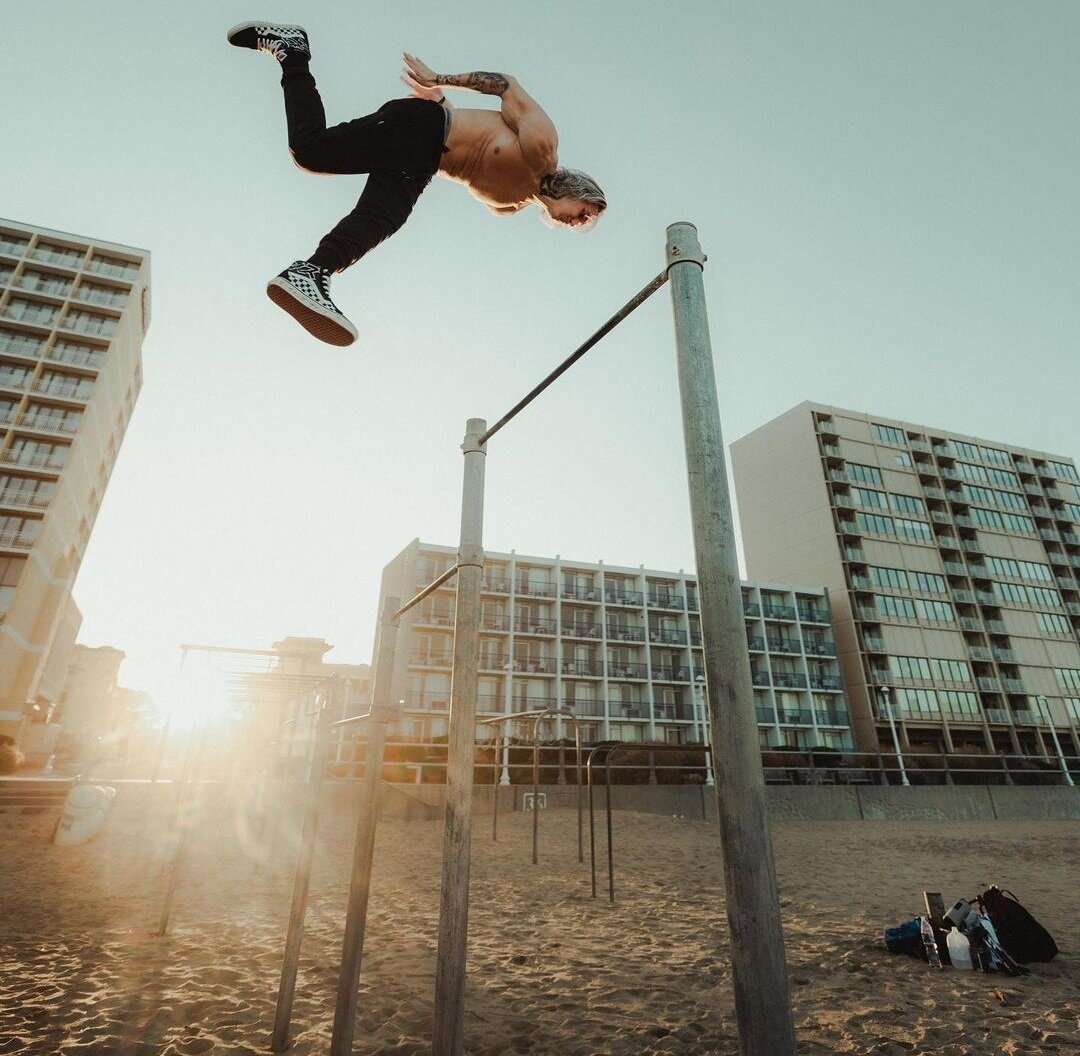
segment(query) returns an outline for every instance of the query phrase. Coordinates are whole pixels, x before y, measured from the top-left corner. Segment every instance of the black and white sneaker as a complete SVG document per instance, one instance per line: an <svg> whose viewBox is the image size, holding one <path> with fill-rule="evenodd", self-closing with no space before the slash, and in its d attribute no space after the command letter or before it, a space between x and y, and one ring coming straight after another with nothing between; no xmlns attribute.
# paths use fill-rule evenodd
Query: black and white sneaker
<svg viewBox="0 0 1080 1056"><path fill-rule="evenodd" d="M233 27L228 31L227 40L231 45L264 52L271 55L279 62L290 56L307 59L311 57L308 35L302 26L247 22Z"/></svg>
<svg viewBox="0 0 1080 1056"><path fill-rule="evenodd" d="M329 284L331 272L304 260L297 260L267 284L267 293L272 301L291 315L317 339L336 346L348 346L357 339L358 331L332 301L329 295Z"/></svg>

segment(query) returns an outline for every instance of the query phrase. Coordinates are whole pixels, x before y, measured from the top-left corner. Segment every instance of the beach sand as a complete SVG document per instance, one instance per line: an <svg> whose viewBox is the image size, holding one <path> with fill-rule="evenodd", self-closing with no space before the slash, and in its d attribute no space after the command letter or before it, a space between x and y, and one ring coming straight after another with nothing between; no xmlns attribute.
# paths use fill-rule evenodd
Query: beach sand
<svg viewBox="0 0 1080 1056"><path fill-rule="evenodd" d="M1080 1052L1080 892L1080 825L1067 822L776 822L772 827L800 1054L1036 1054ZM240 1054L268 1052L295 861L295 842L278 834L271 857L260 853L260 838L220 810L193 819L167 938L156 938L170 844L162 814L141 817L118 809L98 838L83 846L60 848L48 843L50 818L0 815L0 1054ZM488 816L474 821L465 1050L475 1056L522 1055L737 1054L719 835L714 823L620 811L616 816L617 902L609 904L602 864L598 900L591 899L588 864L577 863L576 814L568 809L543 813L539 865L531 865L531 815L505 814L493 844ZM379 827L354 1052L368 1054L430 1053L442 822L384 821ZM1023 978L931 969L922 961L885 951L882 930L919 913L923 888L941 891L947 904L995 882L1014 891L1054 934L1063 953ZM295 1056L328 1052L353 839L353 820L331 815L322 819L291 1033Z"/></svg>

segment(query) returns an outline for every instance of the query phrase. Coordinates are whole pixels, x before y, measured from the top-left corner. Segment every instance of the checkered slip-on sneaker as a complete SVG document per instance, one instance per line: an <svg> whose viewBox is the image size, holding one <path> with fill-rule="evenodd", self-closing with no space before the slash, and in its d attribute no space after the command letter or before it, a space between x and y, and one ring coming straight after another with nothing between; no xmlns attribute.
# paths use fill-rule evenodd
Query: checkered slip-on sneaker
<svg viewBox="0 0 1080 1056"><path fill-rule="evenodd" d="M334 304L329 295L330 272L303 259L292 264L267 284L267 293L272 301L287 312L317 339L335 346L348 346L357 339L358 333L353 325Z"/></svg>
<svg viewBox="0 0 1080 1056"><path fill-rule="evenodd" d="M264 52L281 62L289 55L310 59L311 55L308 37L303 27L295 25L283 25L253 22L246 22L233 27L228 31L227 40L231 45Z"/></svg>

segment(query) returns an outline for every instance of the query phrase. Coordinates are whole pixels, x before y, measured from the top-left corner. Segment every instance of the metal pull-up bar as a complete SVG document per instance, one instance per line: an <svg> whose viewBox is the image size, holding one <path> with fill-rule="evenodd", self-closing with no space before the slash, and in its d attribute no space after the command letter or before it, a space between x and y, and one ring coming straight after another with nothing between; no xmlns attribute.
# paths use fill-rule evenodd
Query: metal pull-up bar
<svg viewBox="0 0 1080 1056"><path fill-rule="evenodd" d="M496 433L581 358L604 337L668 281L668 273L666 269L649 283L555 369L550 373L509 411L481 435L478 442L483 445Z"/></svg>

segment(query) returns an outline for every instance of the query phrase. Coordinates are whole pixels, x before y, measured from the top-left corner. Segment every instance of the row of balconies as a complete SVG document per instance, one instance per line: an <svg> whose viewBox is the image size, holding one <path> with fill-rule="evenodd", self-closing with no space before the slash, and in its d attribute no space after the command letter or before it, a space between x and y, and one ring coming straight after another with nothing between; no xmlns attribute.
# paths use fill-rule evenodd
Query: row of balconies
<svg viewBox="0 0 1080 1056"><path fill-rule="evenodd" d="M54 248L46 244L38 244L29 255L29 260L74 271L80 269L105 277L130 282L138 275L139 265L117 259L93 255L87 261L86 257L87 249L76 250L65 247ZM16 237L0 235L0 254L17 258L26 256L27 243Z"/></svg>
<svg viewBox="0 0 1080 1056"><path fill-rule="evenodd" d="M647 681L650 677L650 665L640 662L616 661L593 659L562 658L547 656L511 657L504 654L481 655L479 663L481 670L546 675L562 674L573 677L604 678L606 666L608 679ZM651 667L651 679L655 681L692 682L701 672L699 668L654 663ZM451 668L453 661L452 654L417 650L410 655L410 664L415 667Z"/></svg>
<svg viewBox="0 0 1080 1056"><path fill-rule="evenodd" d="M85 401L90 398L93 382L88 379L74 379L67 381L45 380L38 377L30 387L31 392L63 399ZM0 387L22 393L26 391L29 374L4 373L0 370Z"/></svg>
<svg viewBox="0 0 1080 1056"><path fill-rule="evenodd" d="M105 350L88 350L73 348L63 345L53 345L45 357L45 362L57 362L92 370L99 370L105 361ZM0 354L24 361L41 359L41 352L47 343L41 339L33 341L13 339L9 332L0 336Z"/></svg>
<svg viewBox="0 0 1080 1056"><path fill-rule="evenodd" d="M776 688L799 689L814 689L839 692L843 690L842 678L837 675L808 675L796 672L771 672L767 670L752 671L753 685L761 688L772 686Z"/></svg>
<svg viewBox="0 0 1080 1056"><path fill-rule="evenodd" d="M756 636L747 636L748 649L752 652L758 652L783 653L791 655L804 655L832 657L837 656L836 642L802 642L797 639L775 638Z"/></svg>
<svg viewBox="0 0 1080 1056"><path fill-rule="evenodd" d="M483 593L502 594L514 594L518 596L551 599L559 598L577 602L614 605L637 608L647 603L648 607L679 611L697 611L697 599L693 593L687 599L683 595L658 592L643 592L635 590L616 590L592 587L559 587L556 583L532 581L513 584L510 579L486 575L482 580L481 589ZM420 582L419 587L427 586Z"/></svg>

